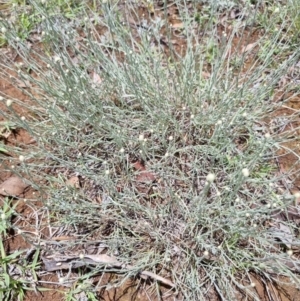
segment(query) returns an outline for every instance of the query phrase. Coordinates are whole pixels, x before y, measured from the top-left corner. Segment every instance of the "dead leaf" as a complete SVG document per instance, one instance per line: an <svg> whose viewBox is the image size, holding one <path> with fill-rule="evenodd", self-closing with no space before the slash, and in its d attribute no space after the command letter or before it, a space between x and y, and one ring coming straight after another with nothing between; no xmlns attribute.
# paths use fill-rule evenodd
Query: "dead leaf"
<svg viewBox="0 0 300 301"><path fill-rule="evenodd" d="M204 71L200 74L202 75L204 79L206 79L210 78L211 74L207 72L204 72Z"/></svg>
<svg viewBox="0 0 300 301"><path fill-rule="evenodd" d="M171 25L172 28L176 29L180 29L184 27L184 23L180 21L173 20L170 25Z"/></svg>
<svg viewBox="0 0 300 301"><path fill-rule="evenodd" d="M175 284L169 280L160 276L155 274L155 273L148 271L142 271L141 274L142 275L149 277L165 284L171 287L175 287Z"/></svg>
<svg viewBox="0 0 300 301"><path fill-rule="evenodd" d="M257 44L258 43L251 43L247 45L242 48L241 51L243 53L251 51Z"/></svg>
<svg viewBox="0 0 300 301"><path fill-rule="evenodd" d="M268 230L272 233L272 235L278 239L283 243L290 249L295 239L295 237L288 226L282 223L278 223L278 226L280 227L272 227Z"/></svg>
<svg viewBox="0 0 300 301"><path fill-rule="evenodd" d="M156 179L154 174L150 172L145 171L141 172L138 176L137 174L136 181L144 183L152 182Z"/></svg>
<svg viewBox="0 0 300 301"><path fill-rule="evenodd" d="M34 32L36 33L31 33L30 35L30 39L31 41L37 43L35 42L40 42L42 38L42 35L40 33Z"/></svg>
<svg viewBox="0 0 300 301"><path fill-rule="evenodd" d="M25 81L17 79L16 80L16 85L20 88L27 88L31 87L31 85L30 81Z"/></svg>
<svg viewBox="0 0 300 301"><path fill-rule="evenodd" d="M45 265L45 269L48 271L54 271L64 269L68 269L72 266L73 268L77 268L89 264L93 265L100 264L107 264L112 267L116 267L130 269L135 268L131 265L124 265L115 258L115 257L104 254L94 255L85 254L82 259L77 256L73 256L57 257L57 260L49 260L49 258L55 258L55 254L47 258L41 257ZM145 279L149 277L165 284L171 287L175 287L175 284L169 280L154 273L149 271L141 271L140 276Z"/></svg>
<svg viewBox="0 0 300 301"><path fill-rule="evenodd" d="M97 73L93 71L92 74L92 79L93 83L97 84L101 84L102 83L102 79L101 78Z"/></svg>
<svg viewBox="0 0 300 301"><path fill-rule="evenodd" d="M146 183L155 181L156 177L155 176L151 171L147 171L146 167L140 162L138 161L133 164L133 165L136 170L141 172L135 177L135 180L142 183Z"/></svg>
<svg viewBox="0 0 300 301"><path fill-rule="evenodd" d="M296 225L299 225L300 223L300 210L299 206L289 206L286 211L281 211L280 209L272 211L272 216L278 221L288 222L289 221L294 221L292 222Z"/></svg>
<svg viewBox="0 0 300 301"><path fill-rule="evenodd" d="M73 56L71 60L74 66L78 66L80 62L77 56L74 56L74 58Z"/></svg>
<svg viewBox="0 0 300 301"><path fill-rule="evenodd" d="M69 178L66 183L66 185L71 187L79 189L80 187L80 180L78 176L74 176L70 178Z"/></svg>
<svg viewBox="0 0 300 301"><path fill-rule="evenodd" d="M133 162L133 167L138 171L144 171L146 169L144 165L138 161L134 163Z"/></svg>
<svg viewBox="0 0 300 301"><path fill-rule="evenodd" d="M87 254L83 256L86 258L88 258L98 263L104 264L108 264L116 266L121 267L122 265L115 257L109 256L105 254L93 255L91 255Z"/></svg>
<svg viewBox="0 0 300 301"><path fill-rule="evenodd" d="M29 185L25 183L22 179L16 176L13 176L4 181L0 186L0 194L4 196L18 196L24 192L24 191Z"/></svg>
<svg viewBox="0 0 300 301"><path fill-rule="evenodd" d="M74 240L77 238L70 236L61 236L57 237L53 237L52 240L55 241L63 241Z"/></svg>
<svg viewBox="0 0 300 301"><path fill-rule="evenodd" d="M294 236L291 231L289 227L282 223L279 223L279 228L282 233L281 240L285 243L288 248L292 248L291 247L292 242L293 244Z"/></svg>

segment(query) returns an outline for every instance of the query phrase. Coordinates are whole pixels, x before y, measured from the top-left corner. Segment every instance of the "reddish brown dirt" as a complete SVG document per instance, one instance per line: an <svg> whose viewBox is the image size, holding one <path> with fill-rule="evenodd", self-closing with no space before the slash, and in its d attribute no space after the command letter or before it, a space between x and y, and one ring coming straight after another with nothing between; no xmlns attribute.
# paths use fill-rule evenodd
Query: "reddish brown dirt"
<svg viewBox="0 0 300 301"><path fill-rule="evenodd" d="M33 208L28 206L28 201L23 200L30 200L38 208L42 206L42 203L37 201L37 193L32 189L30 188L25 190L23 194L19 196L19 202L16 208L16 211L21 218L16 226L18 226L24 230L31 232L35 232L35 221L33 217ZM5 240L4 243L5 250L7 254L17 250L29 250L32 246L23 236L13 231L11 231ZM7 145L20 147L21 149L28 150L33 143L32 138L24 129L17 129L6 139L5 144ZM27 294L26 300L30 300L35 301L39 300L48 301L63 300L63 293L56 291L56 287L53 285L44 285L45 288L49 288L49 291L41 292L28 291ZM0 87L1 95L5 95L9 99L15 99L28 104L28 97L21 92L15 85L11 83L9 79L0 78ZM10 156L5 156L1 158L0 165L0 184L13 175L12 171L7 169L12 167L12 165L19 164L16 159L16 155L10 153ZM25 108L14 103L13 108L18 115L27 117L27 112ZM51 282L57 282L57 276L50 274L42 277L40 280ZM8 109L4 103L0 103L0 111L4 112L8 112ZM0 195L0 201L1 207L4 197ZM0 121L4 121L4 117L0 115ZM13 203L17 202L16 199Z"/></svg>
<svg viewBox="0 0 300 301"><path fill-rule="evenodd" d="M294 181L296 187L300 192L300 175L298 171L300 170L300 161L296 155L299 155L300 143L299 139L293 139L293 141L281 144L288 149L293 150L293 152L282 149L278 152L279 157L278 159L281 172L287 172L292 171L292 177ZM284 108L282 108L276 112L274 117L283 116L287 116L295 113L296 109L299 113L300 107L300 96L292 96L289 100L284 106ZM295 121L287 125L287 130L291 131L291 136L295 138L300 136L300 129L299 131L300 121L298 116Z"/></svg>

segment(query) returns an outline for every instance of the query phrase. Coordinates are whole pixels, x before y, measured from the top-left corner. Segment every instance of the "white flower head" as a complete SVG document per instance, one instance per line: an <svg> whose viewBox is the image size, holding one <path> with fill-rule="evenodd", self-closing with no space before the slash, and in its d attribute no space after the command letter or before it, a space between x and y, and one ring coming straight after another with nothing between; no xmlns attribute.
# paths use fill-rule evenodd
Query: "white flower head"
<svg viewBox="0 0 300 301"><path fill-rule="evenodd" d="M12 105L13 101L10 99L9 98L6 102L7 107L10 107Z"/></svg>
<svg viewBox="0 0 300 301"><path fill-rule="evenodd" d="M243 168L242 171L243 176L245 177L249 177L249 175L250 173L248 168Z"/></svg>
<svg viewBox="0 0 300 301"><path fill-rule="evenodd" d="M54 62L62 61L61 60L61 58L57 56L54 57Z"/></svg>
<svg viewBox="0 0 300 301"><path fill-rule="evenodd" d="M215 174L211 173L209 173L206 178L207 182L212 183L215 179Z"/></svg>
<svg viewBox="0 0 300 301"><path fill-rule="evenodd" d="M25 158L22 154L21 156L20 154L19 159L20 162L24 162L25 160Z"/></svg>
<svg viewBox="0 0 300 301"><path fill-rule="evenodd" d="M4 35L7 31L8 30L4 27L3 28L2 26L1 31Z"/></svg>
<svg viewBox="0 0 300 301"><path fill-rule="evenodd" d="M140 141L144 141L144 135L142 134L140 134L138 140Z"/></svg>
<svg viewBox="0 0 300 301"><path fill-rule="evenodd" d="M294 196L296 199L300 198L300 192L296 192L294 195Z"/></svg>
<svg viewBox="0 0 300 301"><path fill-rule="evenodd" d="M105 169L105 174L108 175L110 174L110 170L108 168L106 171Z"/></svg>

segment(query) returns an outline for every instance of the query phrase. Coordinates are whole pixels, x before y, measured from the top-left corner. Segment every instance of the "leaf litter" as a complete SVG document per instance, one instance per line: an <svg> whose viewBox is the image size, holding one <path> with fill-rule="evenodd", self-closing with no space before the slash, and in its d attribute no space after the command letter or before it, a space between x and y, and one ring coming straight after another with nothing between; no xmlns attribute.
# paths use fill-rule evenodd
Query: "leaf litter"
<svg viewBox="0 0 300 301"><path fill-rule="evenodd" d="M127 270L134 269L134 266L130 265L125 265L118 261L115 257L104 254L94 255L84 254L83 256L79 255L80 256L57 256L58 259L49 259L56 257L55 255L51 255L51 257L42 257L45 267L46 271L54 271L72 268L76 268L84 266L93 265L100 265L98 264L106 265L110 267L115 267L125 269ZM138 274L144 279L151 278L171 287L175 287L175 284L171 281L150 271L142 271Z"/></svg>
<svg viewBox="0 0 300 301"><path fill-rule="evenodd" d="M24 182L24 180L19 177L15 176L12 176L3 182L0 186L0 194L4 196L18 196L22 194L29 185Z"/></svg>

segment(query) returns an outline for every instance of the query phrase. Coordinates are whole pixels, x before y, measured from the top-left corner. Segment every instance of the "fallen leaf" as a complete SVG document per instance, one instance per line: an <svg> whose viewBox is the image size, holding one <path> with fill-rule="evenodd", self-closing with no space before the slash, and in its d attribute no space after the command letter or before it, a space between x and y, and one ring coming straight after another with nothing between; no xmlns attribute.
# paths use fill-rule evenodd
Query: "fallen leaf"
<svg viewBox="0 0 300 301"><path fill-rule="evenodd" d="M295 237L288 226L280 222L278 225L280 226L278 227L272 227L268 230L272 233L272 235L278 239L283 243L290 249L295 239Z"/></svg>
<svg viewBox="0 0 300 301"><path fill-rule="evenodd" d="M155 175L151 171L147 171L145 166L143 164L138 161L133 164L133 165L136 170L141 172L135 177L135 179L136 181L144 183L152 182L156 179Z"/></svg>
<svg viewBox="0 0 300 301"><path fill-rule="evenodd" d="M105 254L93 255L86 254L81 258L77 256L72 256L58 257L54 260L49 260L49 258L56 258L55 254L47 258L42 257L45 267L46 271L53 271L65 269L69 269L70 267L77 268L86 265L108 264L109 266L114 267L130 269L134 269L134 266L130 265L124 265L113 256L109 256ZM175 287L175 284L169 280L154 273L149 271L142 271L139 273L142 278L147 279L148 277L154 279L167 285L171 287Z"/></svg>
<svg viewBox="0 0 300 301"><path fill-rule="evenodd" d="M61 236L57 237L53 237L52 240L55 241L62 241L75 240L76 238L72 236Z"/></svg>
<svg viewBox="0 0 300 301"><path fill-rule="evenodd" d="M105 254L93 255L92 255L87 254L83 256L86 258L88 258L98 263L104 264L108 264L116 266L122 266L122 262L121 264L115 257L109 256Z"/></svg>
<svg viewBox="0 0 300 301"><path fill-rule="evenodd" d="M211 74L207 72L204 72L204 71L200 74L204 77L203 78L207 79L210 78Z"/></svg>
<svg viewBox="0 0 300 301"><path fill-rule="evenodd" d="M144 171L142 172L138 175L137 174L136 181L145 183L149 182L153 182L156 179L154 174L151 172Z"/></svg>
<svg viewBox="0 0 300 301"><path fill-rule="evenodd" d="M242 48L241 51L243 53L251 51L257 44L258 43L251 43L247 45Z"/></svg>
<svg viewBox="0 0 300 301"><path fill-rule="evenodd" d="M101 78L97 73L93 71L92 75L92 79L93 83L97 84L101 84L102 83L102 79Z"/></svg>
<svg viewBox="0 0 300 301"><path fill-rule="evenodd" d="M0 186L0 194L4 196L17 196L23 193L24 191L29 185L25 183L22 179L16 176L13 176L4 181Z"/></svg>
<svg viewBox="0 0 300 301"><path fill-rule="evenodd" d="M69 178L66 183L66 185L71 187L79 189L80 187L80 181L79 177L75 176L74 176L70 178Z"/></svg>
<svg viewBox="0 0 300 301"><path fill-rule="evenodd" d="M171 27L175 29L179 29L184 27L184 23L180 21L172 21L171 23Z"/></svg>
<svg viewBox="0 0 300 301"><path fill-rule="evenodd" d="M289 221L294 221L292 222L296 225L299 225L300 223L300 210L299 206L289 206L286 211L281 211L280 209L272 211L272 216L278 221L288 222Z"/></svg>
<svg viewBox="0 0 300 301"><path fill-rule="evenodd" d="M71 59L71 60L74 66L78 66L79 64L79 60L77 56L76 56Z"/></svg>
<svg viewBox="0 0 300 301"><path fill-rule="evenodd" d="M133 162L133 166L136 170L140 171L142 171L146 170L145 166L141 163L138 161L134 163Z"/></svg>
<svg viewBox="0 0 300 301"><path fill-rule="evenodd" d="M26 81L25 79L25 81L17 79L16 80L16 85L20 88L27 88L31 87L31 85L30 81Z"/></svg>
<svg viewBox="0 0 300 301"><path fill-rule="evenodd" d="M161 282L171 287L175 287L175 284L169 280L160 276L155 274L155 273L148 271L142 271L140 274L143 276L149 277L156 280Z"/></svg>

